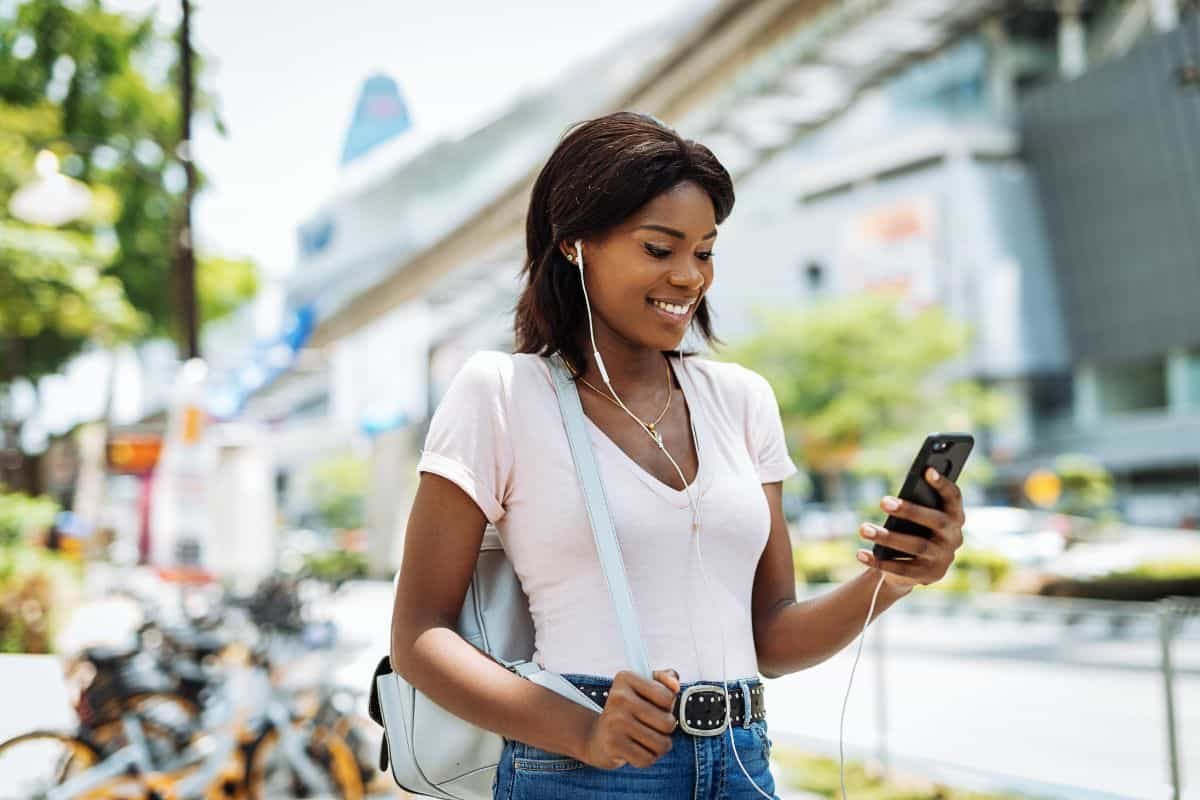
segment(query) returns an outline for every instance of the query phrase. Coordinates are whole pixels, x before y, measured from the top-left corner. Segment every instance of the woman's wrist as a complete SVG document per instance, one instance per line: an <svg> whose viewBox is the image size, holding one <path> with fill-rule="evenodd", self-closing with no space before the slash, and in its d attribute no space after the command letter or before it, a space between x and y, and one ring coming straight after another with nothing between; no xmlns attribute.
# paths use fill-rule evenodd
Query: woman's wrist
<svg viewBox="0 0 1200 800"><path fill-rule="evenodd" d="M911 593L915 587L915 584L902 583L890 581L885 579L884 586L881 590L881 595L886 595L886 599L892 602L896 601Z"/></svg>
<svg viewBox="0 0 1200 800"><path fill-rule="evenodd" d="M863 576L873 589L882 577L883 585L879 590L879 600L885 603L892 603L910 593L916 585L898 580L891 575L873 567L869 567L864 570Z"/></svg>
<svg viewBox="0 0 1200 800"><path fill-rule="evenodd" d="M567 738L566 746L557 751L577 760L587 762L589 748L595 725L599 717L598 713L590 711L577 705L571 712L570 722L564 728L564 732Z"/></svg>

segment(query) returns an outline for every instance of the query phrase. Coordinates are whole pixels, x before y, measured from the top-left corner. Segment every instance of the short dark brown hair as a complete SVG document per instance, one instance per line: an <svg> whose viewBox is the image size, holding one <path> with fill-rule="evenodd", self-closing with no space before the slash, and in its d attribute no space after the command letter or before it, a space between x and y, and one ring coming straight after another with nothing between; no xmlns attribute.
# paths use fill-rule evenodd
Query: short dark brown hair
<svg viewBox="0 0 1200 800"><path fill-rule="evenodd" d="M547 356L559 351L575 373L582 373L585 362L578 338L586 319L578 269L562 255L558 243L600 234L617 225L659 195L686 181L694 182L710 196L718 225L730 215L735 199L731 176L706 146L685 138L653 117L633 112L620 112L575 124L568 130L539 173L532 190L526 221L526 259L521 273L526 281L516 307L514 326L516 352ZM708 345L721 342L714 334L707 300L701 299L692 322Z"/></svg>

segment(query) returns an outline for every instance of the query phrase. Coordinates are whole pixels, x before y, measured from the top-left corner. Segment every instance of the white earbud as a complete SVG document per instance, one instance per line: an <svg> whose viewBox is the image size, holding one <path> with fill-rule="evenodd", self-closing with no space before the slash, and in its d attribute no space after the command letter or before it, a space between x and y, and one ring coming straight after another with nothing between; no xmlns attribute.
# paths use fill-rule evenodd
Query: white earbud
<svg viewBox="0 0 1200 800"><path fill-rule="evenodd" d="M605 384L612 390L612 386L601 355L596 344L590 304L584 280L584 262L581 239L575 239L576 260L580 273L581 285L584 294L591 339L593 346L593 355L598 370Z"/></svg>

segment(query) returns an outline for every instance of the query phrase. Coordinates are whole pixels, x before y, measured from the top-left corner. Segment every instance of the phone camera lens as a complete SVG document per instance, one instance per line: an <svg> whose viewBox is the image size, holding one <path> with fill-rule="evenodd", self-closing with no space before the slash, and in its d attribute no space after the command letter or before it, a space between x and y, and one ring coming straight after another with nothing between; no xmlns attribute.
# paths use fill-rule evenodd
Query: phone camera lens
<svg viewBox="0 0 1200 800"><path fill-rule="evenodd" d="M943 452L949 448L949 442L939 442L934 444L932 448L934 452Z"/></svg>

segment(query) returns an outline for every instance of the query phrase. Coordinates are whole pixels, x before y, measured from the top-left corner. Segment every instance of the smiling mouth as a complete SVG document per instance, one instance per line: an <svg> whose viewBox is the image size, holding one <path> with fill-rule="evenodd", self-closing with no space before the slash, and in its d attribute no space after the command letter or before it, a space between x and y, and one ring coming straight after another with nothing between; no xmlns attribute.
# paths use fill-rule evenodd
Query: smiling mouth
<svg viewBox="0 0 1200 800"><path fill-rule="evenodd" d="M655 308L664 313L677 320L681 320L686 319L695 304L695 300L684 304L672 303L660 300L653 299L649 299L648 303Z"/></svg>

